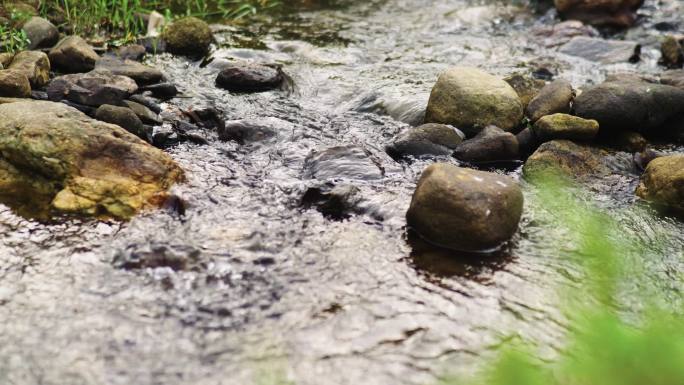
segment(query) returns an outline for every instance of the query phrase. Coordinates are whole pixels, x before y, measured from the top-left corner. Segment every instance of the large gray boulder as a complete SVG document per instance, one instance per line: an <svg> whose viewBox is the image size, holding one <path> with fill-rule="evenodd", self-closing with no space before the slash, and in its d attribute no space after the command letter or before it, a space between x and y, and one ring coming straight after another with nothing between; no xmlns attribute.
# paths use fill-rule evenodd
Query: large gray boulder
<svg viewBox="0 0 684 385"><path fill-rule="evenodd" d="M523 117L523 107L516 91L505 81L476 68L464 67L454 67L441 74L431 93L426 114L426 122L448 124L457 127L469 136L473 136L483 128L490 125L494 125L508 131L518 126Z"/></svg>
<svg viewBox="0 0 684 385"><path fill-rule="evenodd" d="M498 174L462 168L446 163L437 163L428 167L423 173L419 181L407 213L407 221L409 226L424 238L434 244L452 249L470 251L490 251L500 246L514 235L518 227L523 208L523 194L517 182L509 177Z"/></svg>
<svg viewBox="0 0 684 385"><path fill-rule="evenodd" d="M668 85L656 84L629 79L606 82L584 91L575 99L574 108L577 116L598 121L602 132L612 132L628 130L645 133L651 133L684 118L684 90Z"/></svg>

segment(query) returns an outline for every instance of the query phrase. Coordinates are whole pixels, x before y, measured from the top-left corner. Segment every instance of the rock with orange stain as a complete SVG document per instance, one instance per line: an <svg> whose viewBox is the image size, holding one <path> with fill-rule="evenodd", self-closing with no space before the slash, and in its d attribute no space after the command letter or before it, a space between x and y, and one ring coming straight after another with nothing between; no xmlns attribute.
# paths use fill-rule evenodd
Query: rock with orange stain
<svg viewBox="0 0 684 385"><path fill-rule="evenodd" d="M141 209L157 205L165 199L167 190L175 183L183 180L183 172L171 157L117 126L92 119L65 104L40 101L24 101L0 105L0 114L3 118L0 122L0 201L28 215L46 217L56 214L72 214L106 218L129 219Z"/></svg>

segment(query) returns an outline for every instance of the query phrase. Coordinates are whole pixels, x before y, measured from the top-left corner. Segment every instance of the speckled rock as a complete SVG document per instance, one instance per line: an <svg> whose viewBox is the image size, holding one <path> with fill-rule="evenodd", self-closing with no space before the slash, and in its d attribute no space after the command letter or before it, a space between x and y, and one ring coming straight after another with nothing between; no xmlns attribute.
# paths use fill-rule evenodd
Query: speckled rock
<svg viewBox="0 0 684 385"><path fill-rule="evenodd" d="M511 238L516 232L523 209L523 194L517 182L511 178L503 175L458 167L447 163L437 163L428 167L423 173L415 190L407 215L407 224L424 238L434 244L453 249L471 251L483 251L495 249Z"/></svg>

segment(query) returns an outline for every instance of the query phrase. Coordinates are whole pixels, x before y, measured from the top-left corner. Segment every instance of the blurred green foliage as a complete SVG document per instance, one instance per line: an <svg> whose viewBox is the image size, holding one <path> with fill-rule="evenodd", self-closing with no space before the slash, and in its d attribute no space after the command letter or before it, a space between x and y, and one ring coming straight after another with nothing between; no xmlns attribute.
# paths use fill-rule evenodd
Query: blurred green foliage
<svg viewBox="0 0 684 385"><path fill-rule="evenodd" d="M444 385L468 384L477 385L684 385L684 318L678 309L662 309L653 294L645 289L638 298L645 307L636 320L628 322L619 315L619 285L626 280L640 280L644 273L638 261L643 248L636 239L631 239L621 231L617 222L608 214L575 196L577 190L566 180L550 172L530 178L541 204L554 212L555 226L564 227L573 239L579 259L583 262L587 278L581 290L563 293L565 298L584 297L584 301L568 301L566 312L571 321L567 346L554 363L544 363L535 354L534 346L506 345L495 361L488 364L472 380L450 379L443 381ZM596 300L585 300L591 296Z"/></svg>

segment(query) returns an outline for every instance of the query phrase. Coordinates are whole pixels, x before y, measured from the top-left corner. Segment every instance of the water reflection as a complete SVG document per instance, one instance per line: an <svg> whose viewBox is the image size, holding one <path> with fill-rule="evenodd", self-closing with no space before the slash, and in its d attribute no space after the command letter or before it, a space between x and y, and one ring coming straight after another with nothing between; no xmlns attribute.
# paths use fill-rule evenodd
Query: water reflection
<svg viewBox="0 0 684 385"><path fill-rule="evenodd" d="M427 242L414 231L408 230L406 236L406 240L412 249L409 258L409 263L420 273L433 283L438 283L447 278L462 277L483 284L488 284L496 272L502 270L515 259L512 253L512 245L506 245L502 248L492 253L477 253L458 251L442 248Z"/></svg>

